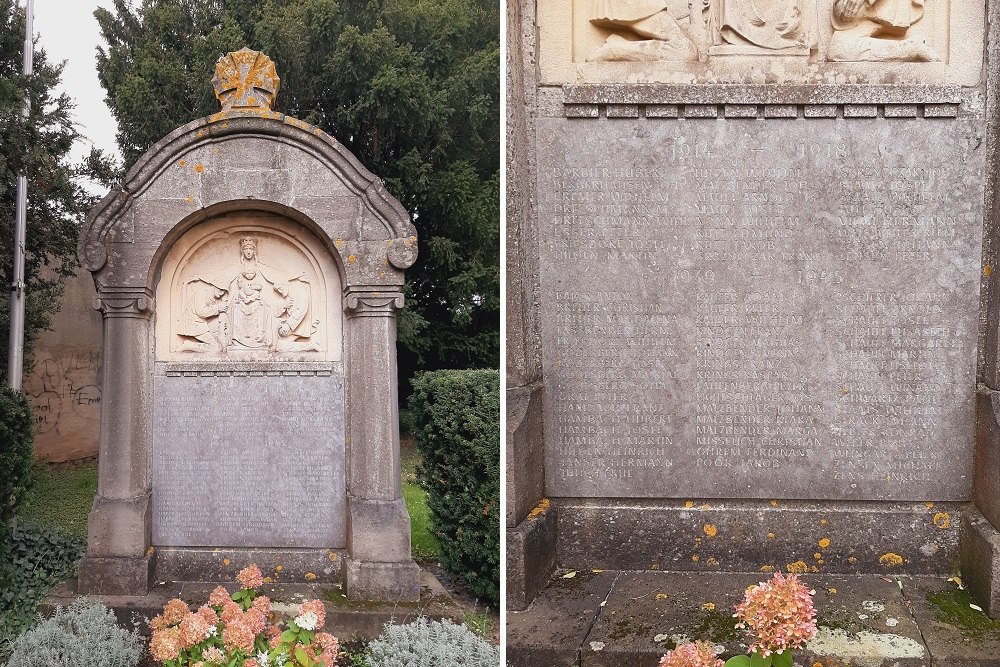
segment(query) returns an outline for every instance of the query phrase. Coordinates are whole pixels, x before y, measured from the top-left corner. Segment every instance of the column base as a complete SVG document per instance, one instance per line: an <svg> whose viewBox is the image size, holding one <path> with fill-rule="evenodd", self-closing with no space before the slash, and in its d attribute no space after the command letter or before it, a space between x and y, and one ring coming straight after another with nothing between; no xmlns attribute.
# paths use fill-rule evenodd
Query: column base
<svg viewBox="0 0 1000 667"><path fill-rule="evenodd" d="M360 562L411 562L410 522L406 507L402 498L390 501L349 498L349 507L348 549L352 560Z"/></svg>
<svg viewBox="0 0 1000 667"><path fill-rule="evenodd" d="M141 558L115 557L85 557L79 565L78 590L79 594L146 596L151 588L153 568L153 556L146 556Z"/></svg>
<svg viewBox="0 0 1000 667"><path fill-rule="evenodd" d="M348 599L356 600L414 602L420 600L419 567L411 561L405 562L359 562L351 559L346 565L345 578L345 587Z"/></svg>

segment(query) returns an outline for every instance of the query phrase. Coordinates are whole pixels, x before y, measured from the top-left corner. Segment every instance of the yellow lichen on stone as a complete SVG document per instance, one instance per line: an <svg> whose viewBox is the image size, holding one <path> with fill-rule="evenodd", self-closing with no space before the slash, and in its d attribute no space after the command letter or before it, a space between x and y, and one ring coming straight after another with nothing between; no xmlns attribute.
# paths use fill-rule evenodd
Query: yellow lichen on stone
<svg viewBox="0 0 1000 667"><path fill-rule="evenodd" d="M809 572L809 566L804 562L800 560L786 565L786 570L790 573L800 574Z"/></svg>
<svg viewBox="0 0 1000 667"><path fill-rule="evenodd" d="M216 96L225 112L235 109L269 111L280 87L280 79L277 74L273 61L264 54L245 47L239 51L227 53L216 62L215 74L212 81Z"/></svg>
<svg viewBox="0 0 1000 667"><path fill-rule="evenodd" d="M543 498L528 514L526 518L530 519L541 515L548 511L550 506L550 502L547 498Z"/></svg>
<svg viewBox="0 0 1000 667"><path fill-rule="evenodd" d="M696 563L699 562L700 558L697 554L693 554L691 557L691 560Z"/></svg>
<svg viewBox="0 0 1000 667"><path fill-rule="evenodd" d="M656 600L664 600L669 598L669 595L664 593L657 593L655 597Z"/></svg>
<svg viewBox="0 0 1000 667"><path fill-rule="evenodd" d="M686 501L685 504L685 508L691 509L694 505L693 501Z"/></svg>
<svg viewBox="0 0 1000 667"><path fill-rule="evenodd" d="M941 529L945 529L949 528L950 524L950 515L945 512L937 512L933 517L933 523L937 528Z"/></svg>
<svg viewBox="0 0 1000 667"><path fill-rule="evenodd" d="M829 547L831 543L831 539L824 537L819 540L818 544L821 549L824 549Z"/></svg>
<svg viewBox="0 0 1000 667"><path fill-rule="evenodd" d="M764 565L760 568L761 573L762 572L768 572L766 573L774 572L775 569L773 565L768 564Z"/></svg>
<svg viewBox="0 0 1000 667"><path fill-rule="evenodd" d="M711 538L717 536L718 530L716 526L712 524L706 524L703 526L703 530L706 535Z"/></svg>
<svg viewBox="0 0 1000 667"><path fill-rule="evenodd" d="M879 562L883 565L889 567L898 567L904 563L904 558L896 553L889 552L884 554L879 558Z"/></svg>
<svg viewBox="0 0 1000 667"><path fill-rule="evenodd" d="M223 559L223 563L226 567L227 566L231 564L231 560L227 558Z"/></svg>
<svg viewBox="0 0 1000 667"><path fill-rule="evenodd" d="M766 539L773 539L775 538L775 534L772 532L768 532L766 537L768 538Z"/></svg>
<svg viewBox="0 0 1000 667"><path fill-rule="evenodd" d="M707 611L715 611L716 607L716 605L712 602L707 602L702 604L702 609L706 610Z"/></svg>
<svg viewBox="0 0 1000 667"><path fill-rule="evenodd" d="M317 579L317 575L311 572L307 572L304 576L304 578L308 581L313 581Z"/></svg>

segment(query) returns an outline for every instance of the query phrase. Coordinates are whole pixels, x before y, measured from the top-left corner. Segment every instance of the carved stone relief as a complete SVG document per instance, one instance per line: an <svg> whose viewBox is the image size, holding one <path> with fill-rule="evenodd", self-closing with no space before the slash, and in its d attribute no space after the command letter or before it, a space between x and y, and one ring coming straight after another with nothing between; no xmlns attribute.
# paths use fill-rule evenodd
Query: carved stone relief
<svg viewBox="0 0 1000 667"><path fill-rule="evenodd" d="M829 59L835 61L903 61L924 62L941 60L938 54L922 37L914 35L913 26L923 18L925 0L835 0L832 10L832 22L834 29L829 48Z"/></svg>
<svg viewBox="0 0 1000 667"><path fill-rule="evenodd" d="M220 225L220 221L210 221L191 230L167 257L157 290L157 358L161 360L336 360L340 358L342 317L335 303L340 291L340 278L332 261L315 240L294 229L294 223L273 216L265 226L255 217L251 226L229 218L230 225Z"/></svg>
<svg viewBox="0 0 1000 667"><path fill-rule="evenodd" d="M565 3L548 0L538 3L540 82L544 85L571 83L740 83L861 84L865 83L974 85L981 79L985 12L982 4L952 0L574 0Z"/></svg>
<svg viewBox="0 0 1000 667"><path fill-rule="evenodd" d="M716 45L710 51L710 55L794 55L807 56L817 43L816 20L816 9L813 0L717 0L711 5L713 25L718 26L710 32L715 36Z"/></svg>

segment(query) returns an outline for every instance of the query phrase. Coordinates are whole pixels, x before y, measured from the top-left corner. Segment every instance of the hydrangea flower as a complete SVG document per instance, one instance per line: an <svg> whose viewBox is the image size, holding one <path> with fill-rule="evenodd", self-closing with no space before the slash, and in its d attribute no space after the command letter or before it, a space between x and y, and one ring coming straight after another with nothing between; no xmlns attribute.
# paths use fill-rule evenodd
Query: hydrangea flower
<svg viewBox="0 0 1000 667"><path fill-rule="evenodd" d="M811 593L794 573L786 577L776 572L771 580L747 589L744 599L736 608L737 627L749 629L756 639L750 646L750 650L766 658L772 653L795 649L817 635L816 616Z"/></svg>
<svg viewBox="0 0 1000 667"><path fill-rule="evenodd" d="M256 564L252 564L239 572L236 578L244 589L255 589L259 587L263 584L263 579L262 572Z"/></svg>
<svg viewBox="0 0 1000 667"><path fill-rule="evenodd" d="M318 624L318 618L316 614L310 611L311 612L306 612L298 616L294 619L294 623L300 628L309 631L315 630Z"/></svg>
<svg viewBox="0 0 1000 667"><path fill-rule="evenodd" d="M658 667L724 667L724 662L716 657L713 646L707 642L701 641L683 643L665 654L658 663Z"/></svg>

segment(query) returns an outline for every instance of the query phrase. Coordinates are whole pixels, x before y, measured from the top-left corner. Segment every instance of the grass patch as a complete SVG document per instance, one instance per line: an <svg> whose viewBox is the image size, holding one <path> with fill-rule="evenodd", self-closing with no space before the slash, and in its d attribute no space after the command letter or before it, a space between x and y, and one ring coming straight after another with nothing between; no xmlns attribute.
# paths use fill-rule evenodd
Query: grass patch
<svg viewBox="0 0 1000 667"><path fill-rule="evenodd" d="M437 561L440 556L439 545L434 535L425 490L417 483L416 468L420 461L420 453L412 441L407 439L401 442L402 494L409 513L411 525L411 549L414 560L418 562Z"/></svg>
<svg viewBox="0 0 1000 667"><path fill-rule="evenodd" d="M29 495L24 509L20 512L19 517L31 524L60 531L81 538L87 538L87 519L97 488L97 461L93 460L75 465L54 467L43 464L36 466L34 471L35 483Z"/></svg>

